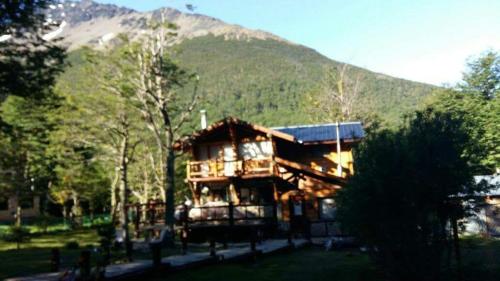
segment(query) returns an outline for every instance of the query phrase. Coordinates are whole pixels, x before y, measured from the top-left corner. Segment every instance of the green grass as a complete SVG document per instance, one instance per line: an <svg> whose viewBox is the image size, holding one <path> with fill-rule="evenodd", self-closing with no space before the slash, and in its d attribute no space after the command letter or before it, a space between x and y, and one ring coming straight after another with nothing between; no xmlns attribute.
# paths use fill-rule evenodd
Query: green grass
<svg viewBox="0 0 500 281"><path fill-rule="evenodd" d="M205 267L181 272L167 276L159 276L149 279L155 281L193 281L202 280L206 281L211 280L236 280L240 281L251 280L272 280L301 281L306 280L310 281L331 280L339 281L356 280L364 281L381 280L377 275L374 267L367 255L354 251L327 252L320 248L305 248L289 253L285 253L273 256L263 257L255 262L232 264L215 265L210 267Z"/></svg>
<svg viewBox="0 0 500 281"><path fill-rule="evenodd" d="M462 248L464 279L467 280L496 281L500 280L500 239L465 238L462 241Z"/></svg>
<svg viewBox="0 0 500 281"><path fill-rule="evenodd" d="M356 250L327 252L321 248L311 247L287 253L259 258L256 262L251 262L215 265L177 273L166 276L157 276L148 280L157 281L172 281L221 280L221 278L229 280L271 280L275 281L282 280L291 281L306 280L317 281L324 280L347 281L367 281L384 280L377 271L367 255ZM0 241L0 280L10 277L29 275L39 273L48 272L50 268L50 249L56 247L61 249L61 268L69 268L75 264L82 249L94 247L98 245L99 238L94 229L83 229L73 231L54 233L46 235L35 235L30 242L22 245L20 251L16 250L16 244ZM462 243L462 249L464 274L465 280L497 281L500 273L500 240L475 238L463 238ZM69 241L77 241L81 249L67 249L63 246ZM150 254L145 252L134 252L134 259L150 259ZM166 256L180 253L180 249L162 249L162 255ZM118 251L112 255L115 262L124 258L123 253ZM208 251L205 246L200 247L191 247L191 251ZM448 275L453 280L453 272Z"/></svg>
<svg viewBox="0 0 500 281"><path fill-rule="evenodd" d="M9 277L33 274L47 272L50 270L50 257L52 248L61 248L61 267L70 267L75 264L82 249L98 245L99 239L95 230L91 229L80 230L56 233L45 235L37 235L32 238L30 242L21 244L21 249L16 251L16 244L0 240L0 280ZM69 249L63 248L68 241L76 241L80 244L80 249Z"/></svg>
<svg viewBox="0 0 500 281"><path fill-rule="evenodd" d="M167 276L157 276L149 280L156 281L185 281L234 280L242 281L249 280L274 280L299 281L303 280L314 281L330 280L341 281L359 281L384 280L384 277L379 274L368 256L357 251L347 251L327 252L320 248L307 248L293 252L262 258L255 262L217 265L181 272ZM463 261L464 281L498 281L500 274L500 239L464 238L462 242L462 253ZM444 275L450 280L457 280L454 271Z"/></svg>
<svg viewBox="0 0 500 281"><path fill-rule="evenodd" d="M61 256L61 269L71 268L75 265L82 250L98 247L100 239L95 229L89 228L84 229L60 232L55 232L47 234L34 234L30 242L21 244L21 249L16 251L16 244L0 240L0 280L10 277L30 275L49 272L50 266L51 248L59 248ZM118 249L112 251L112 261L116 263L122 262L125 258L125 254L122 250ZM144 252L136 251L132 254L134 259L150 259L152 255L148 252ZM178 247L170 249L162 249L162 256L180 254L182 250ZM70 241L76 241L80 245L79 249L69 249L65 248L66 243ZM191 248L191 251L208 251L208 247ZM92 253L92 264L95 265L96 261L96 254Z"/></svg>

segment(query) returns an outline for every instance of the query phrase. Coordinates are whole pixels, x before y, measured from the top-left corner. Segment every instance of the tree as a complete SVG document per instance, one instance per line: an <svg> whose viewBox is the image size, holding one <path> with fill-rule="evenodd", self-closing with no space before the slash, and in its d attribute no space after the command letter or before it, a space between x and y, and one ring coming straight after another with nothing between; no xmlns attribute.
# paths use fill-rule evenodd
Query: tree
<svg viewBox="0 0 500 281"><path fill-rule="evenodd" d="M440 110L448 112L456 117L464 120L463 124L474 142L481 144L482 146L470 147L465 151L471 158L471 167L476 174L492 174L500 165L500 133L500 99L497 94L500 88L500 59L497 53L489 51L475 60L469 62L469 71L464 73L463 82L458 84L455 88L436 90L427 103Z"/></svg>
<svg viewBox="0 0 500 281"><path fill-rule="evenodd" d="M0 103L8 95L15 95L23 97L40 97L47 93L55 82L55 78L62 70L62 66L65 55L64 49L57 44L59 40L47 40L43 37L54 28L54 24L48 23L45 19L45 11L49 4L53 4L57 1L49 0L27 0L15 1L7 0L0 3Z"/></svg>
<svg viewBox="0 0 500 281"><path fill-rule="evenodd" d="M323 119L332 122L332 120L336 120L347 121L359 114L359 108L356 103L359 102L359 97L361 89L360 80L359 76L354 79L352 77L352 72L347 64L344 64L336 68L330 67L325 69L325 76L321 84L320 90L317 96L311 97L313 101L313 105L319 112L319 116Z"/></svg>
<svg viewBox="0 0 500 281"><path fill-rule="evenodd" d="M2 134L0 141L5 150L1 152L6 157L1 163L0 170L11 171L8 176L0 176L0 184L11 191L15 191L19 198L31 185L40 186L46 186L50 176L50 159L45 158L48 132L53 129L53 124L47 121L47 113L59 104L53 93L52 88L56 77L63 70L63 61L65 57L65 50L57 45L57 40L50 41L45 36L55 26L45 21L44 12L48 5L56 2L48 0L26 0L24 1L3 1L0 5L0 104L0 130ZM17 215L20 217L20 208Z"/></svg>
<svg viewBox="0 0 500 281"><path fill-rule="evenodd" d="M477 144L472 142L460 119L450 114L428 108L414 114L404 126L395 131L385 130L370 134L357 149L355 155L355 172L346 187L338 193L339 215L342 225L372 249L372 255L377 263L391 280L439 280L444 252L452 243L450 228L447 226L465 216L466 210L458 195L470 195L483 189L474 184L472 171L469 167L470 160L464 151Z"/></svg>
<svg viewBox="0 0 500 281"><path fill-rule="evenodd" d="M152 24L152 32L140 41L139 45L131 49L131 54L136 60L138 68L138 75L135 81L137 86L136 97L140 101L143 114L149 128L154 135L161 158L160 164L162 168L161 180L166 202L165 221L168 226L172 227L175 221L174 215L175 195L175 155L173 147L179 131L190 116L199 98L197 90L197 84L198 76L189 73L177 65L170 57L172 51L169 47L173 42L176 26L166 22L164 15L162 13L160 22ZM194 89L190 99L186 99L180 96L178 90L186 86L191 80L195 80Z"/></svg>
<svg viewBox="0 0 500 281"><path fill-rule="evenodd" d="M490 50L484 53L476 59L474 59L468 62L468 71L463 76L463 82L459 85L459 89L471 93L476 93L487 99L492 99L497 96L500 91L500 54Z"/></svg>

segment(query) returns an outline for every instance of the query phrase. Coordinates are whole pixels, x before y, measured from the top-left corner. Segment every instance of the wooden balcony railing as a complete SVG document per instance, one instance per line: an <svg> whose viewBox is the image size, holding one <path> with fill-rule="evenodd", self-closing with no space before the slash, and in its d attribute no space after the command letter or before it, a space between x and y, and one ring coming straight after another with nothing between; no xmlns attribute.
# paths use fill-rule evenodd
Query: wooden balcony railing
<svg viewBox="0 0 500 281"><path fill-rule="evenodd" d="M257 222L257 221L271 223L275 223L277 216L276 204L245 205L235 205L231 202L226 205L220 206L203 206L193 207L189 209L187 216L183 216L190 223L207 223L214 222L218 224L224 224L226 223L230 225L247 224L252 224L252 221Z"/></svg>
<svg viewBox="0 0 500 281"><path fill-rule="evenodd" d="M274 166L272 158L268 158L259 159L237 160L228 161L222 160L190 161L187 163L187 178L191 179L196 178L224 177L240 175L261 174L273 174L274 170Z"/></svg>

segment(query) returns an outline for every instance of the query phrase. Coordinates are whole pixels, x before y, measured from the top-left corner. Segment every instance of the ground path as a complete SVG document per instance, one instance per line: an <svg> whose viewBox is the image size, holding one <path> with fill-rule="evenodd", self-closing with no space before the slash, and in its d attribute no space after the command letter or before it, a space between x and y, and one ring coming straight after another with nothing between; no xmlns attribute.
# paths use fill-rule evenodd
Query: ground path
<svg viewBox="0 0 500 281"><path fill-rule="evenodd" d="M187 268L242 259L258 254L266 255L295 247L301 247L307 245L308 241L301 239L295 239L292 241L293 247L285 239L281 240L267 240L256 245L255 253L248 244L239 244L231 245L228 249L218 250L215 257L211 256L208 252L201 252L189 253L185 255L176 255L165 257L161 260L161 269L172 270L181 270ZM105 276L107 280L117 280L124 279L145 274L153 270L153 262L150 260L137 260L130 263L119 264L107 266ZM46 273L23 277L18 277L7 279L7 281L58 281L63 273Z"/></svg>

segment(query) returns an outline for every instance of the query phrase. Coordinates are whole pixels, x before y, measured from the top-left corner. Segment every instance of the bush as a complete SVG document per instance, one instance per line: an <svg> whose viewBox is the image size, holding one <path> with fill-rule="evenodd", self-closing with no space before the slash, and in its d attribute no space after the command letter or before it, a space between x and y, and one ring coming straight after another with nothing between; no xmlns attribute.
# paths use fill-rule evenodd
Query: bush
<svg viewBox="0 0 500 281"><path fill-rule="evenodd" d="M440 280L445 266L445 253L453 244L450 225L465 214L464 205L460 204L460 195L470 195L480 191L474 184L472 174L464 151L473 147L460 121L447 114L428 109L422 112L417 112L407 125L396 131L383 131L369 135L356 150L356 170L346 187L339 191L337 198L339 206L338 214L343 227L355 234L371 251L372 256L390 280L420 281L429 280Z"/></svg>
<svg viewBox="0 0 500 281"><path fill-rule="evenodd" d="M101 249L103 250L104 258L103 256L104 262L104 264L108 264L110 260L112 242L113 242L115 238L116 232L115 226L111 223L105 223L107 224L103 224L98 227L97 232L100 237L100 241Z"/></svg>
<svg viewBox="0 0 500 281"><path fill-rule="evenodd" d="M65 245L66 248L69 249L79 249L79 247L80 247L78 242L74 240L70 241L68 241Z"/></svg>
<svg viewBox="0 0 500 281"><path fill-rule="evenodd" d="M7 242L13 242L17 244L17 248L19 251L20 247L21 242L22 243L29 242L31 238L30 236L30 232L26 227L11 225L13 226L10 226L7 232L3 237L3 239Z"/></svg>
<svg viewBox="0 0 500 281"><path fill-rule="evenodd" d="M53 218L47 215L43 214L39 216L38 216L35 224L40 231L41 232L45 234L48 232L48 228L51 224L53 222Z"/></svg>

